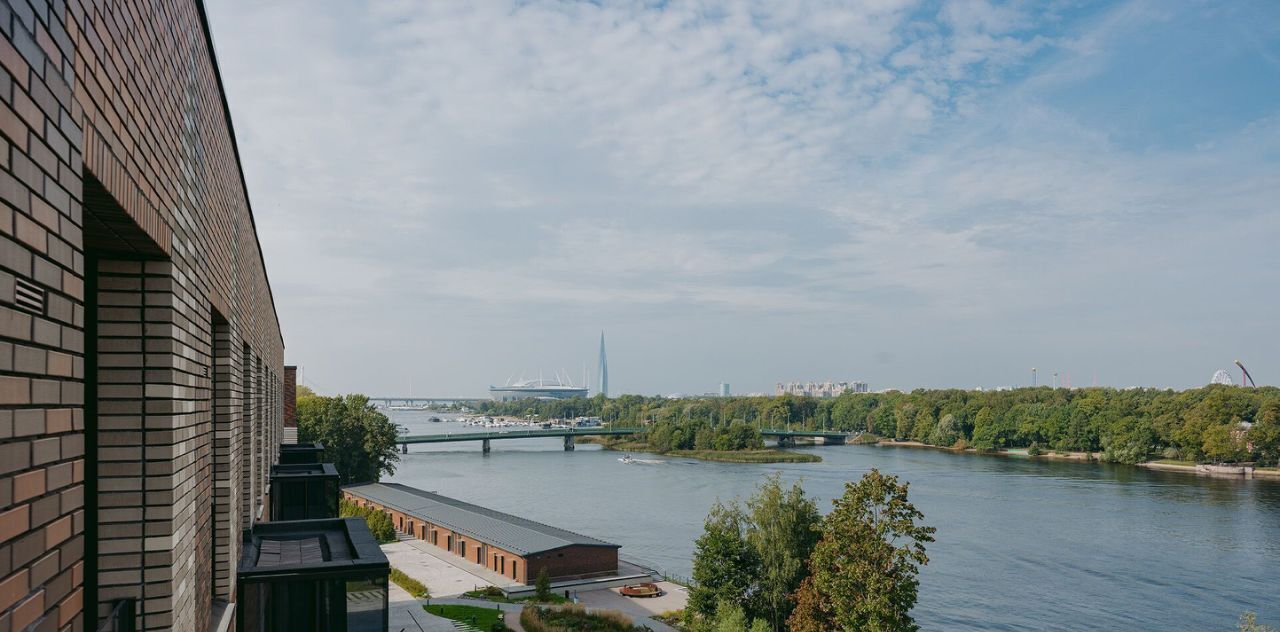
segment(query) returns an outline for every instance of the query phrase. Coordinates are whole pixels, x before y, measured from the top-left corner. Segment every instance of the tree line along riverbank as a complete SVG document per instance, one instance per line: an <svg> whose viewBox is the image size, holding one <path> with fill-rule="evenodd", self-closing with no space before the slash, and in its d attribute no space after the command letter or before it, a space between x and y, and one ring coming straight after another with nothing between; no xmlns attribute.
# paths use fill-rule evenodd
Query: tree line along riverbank
<svg viewBox="0 0 1280 632"><path fill-rule="evenodd" d="M938 447L993 452L1019 448L1042 453L1088 453L1101 461L1134 464L1153 462L1185 465L1251 462L1263 468L1274 467L1280 459L1280 388L1250 388L1215 385L1187 390L1087 388L1024 388L1000 391L946 389L877 393L850 393L827 399L789 396L672 399L631 395L544 401L481 402L480 411L491 414L538 415L543 418L597 416L614 425L646 428L635 440L662 450L697 449L697 434L705 429L732 429L745 436L743 428L786 427L861 432Z"/></svg>

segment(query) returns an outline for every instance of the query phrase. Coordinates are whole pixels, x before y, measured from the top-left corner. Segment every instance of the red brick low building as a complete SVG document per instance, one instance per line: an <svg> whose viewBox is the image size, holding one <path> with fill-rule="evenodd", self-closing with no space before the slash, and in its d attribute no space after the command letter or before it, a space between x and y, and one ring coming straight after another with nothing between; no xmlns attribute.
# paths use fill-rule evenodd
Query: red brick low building
<svg viewBox="0 0 1280 632"><path fill-rule="evenodd" d="M618 570L618 545L411 487L393 483L374 483L343 488L343 498L363 506L377 508L389 514L396 529L524 584L532 584L543 568L553 580L575 579L615 574Z"/></svg>

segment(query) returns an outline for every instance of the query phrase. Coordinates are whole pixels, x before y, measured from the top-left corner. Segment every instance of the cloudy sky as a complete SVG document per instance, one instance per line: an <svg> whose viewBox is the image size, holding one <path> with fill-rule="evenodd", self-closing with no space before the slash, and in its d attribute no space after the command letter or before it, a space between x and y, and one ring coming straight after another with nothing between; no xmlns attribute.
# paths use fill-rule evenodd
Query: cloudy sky
<svg viewBox="0 0 1280 632"><path fill-rule="evenodd" d="M208 10L291 363L302 364L308 382L326 391L474 396L513 377L593 370L598 333L608 336L612 392L712 392L724 380L737 392L770 391L777 380L861 379L878 388L1017 385L1058 370L1075 384L1197 386L1239 357L1261 383L1280 383L1280 2L1256 1L1025 2L869 0L859 2L639 1L214 0Z"/></svg>

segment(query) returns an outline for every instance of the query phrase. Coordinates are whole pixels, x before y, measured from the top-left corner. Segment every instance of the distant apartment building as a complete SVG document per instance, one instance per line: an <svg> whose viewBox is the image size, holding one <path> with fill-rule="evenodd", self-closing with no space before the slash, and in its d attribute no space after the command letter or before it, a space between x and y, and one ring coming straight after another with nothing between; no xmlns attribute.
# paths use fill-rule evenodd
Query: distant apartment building
<svg viewBox="0 0 1280 632"><path fill-rule="evenodd" d="M268 480L282 432L284 347L202 1L0 0L0 397L0 630L89 630L128 603L137 630L225 630L233 614L243 531L262 518Z"/></svg>
<svg viewBox="0 0 1280 632"><path fill-rule="evenodd" d="M823 382L777 382L775 395L789 394L794 396L817 397L835 397L847 392L858 393L865 393L870 391L867 383L858 381L836 382L830 380Z"/></svg>

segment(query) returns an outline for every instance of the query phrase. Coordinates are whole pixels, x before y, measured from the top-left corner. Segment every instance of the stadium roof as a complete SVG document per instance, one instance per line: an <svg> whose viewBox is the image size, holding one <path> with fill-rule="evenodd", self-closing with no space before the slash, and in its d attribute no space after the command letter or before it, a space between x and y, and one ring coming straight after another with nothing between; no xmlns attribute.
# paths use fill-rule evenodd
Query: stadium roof
<svg viewBox="0 0 1280 632"><path fill-rule="evenodd" d="M457 532L517 554L526 556L572 546L620 548L620 546L562 529L396 483L373 483L344 487L343 490L383 506Z"/></svg>

